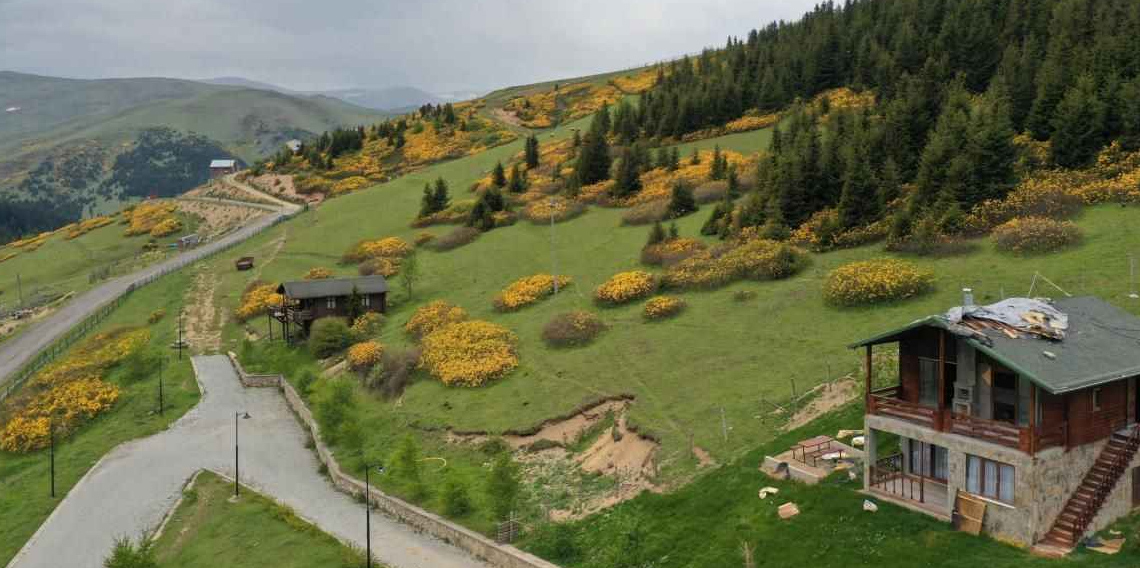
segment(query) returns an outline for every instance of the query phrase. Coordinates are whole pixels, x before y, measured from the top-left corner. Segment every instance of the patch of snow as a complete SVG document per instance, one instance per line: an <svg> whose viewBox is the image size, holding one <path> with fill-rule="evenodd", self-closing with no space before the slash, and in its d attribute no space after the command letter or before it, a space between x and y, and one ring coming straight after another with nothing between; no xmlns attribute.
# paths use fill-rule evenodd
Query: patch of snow
<svg viewBox="0 0 1140 568"><path fill-rule="evenodd" d="M5 112L10 113L16 112L22 109L18 106L13 106L5 109Z"/></svg>

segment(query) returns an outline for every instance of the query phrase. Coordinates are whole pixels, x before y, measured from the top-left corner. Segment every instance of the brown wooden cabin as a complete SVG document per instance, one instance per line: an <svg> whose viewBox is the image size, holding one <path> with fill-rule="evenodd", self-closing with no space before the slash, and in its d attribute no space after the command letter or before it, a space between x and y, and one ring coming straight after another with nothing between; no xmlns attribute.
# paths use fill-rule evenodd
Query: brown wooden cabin
<svg viewBox="0 0 1140 568"><path fill-rule="evenodd" d="M385 313L388 284L385 278L380 275L353 278L304 280L282 283L276 291L284 297L283 309L274 316L285 325L297 325L307 335L313 321L325 317L335 316L348 317L350 301L354 291L360 296L361 307L364 312Z"/></svg>
<svg viewBox="0 0 1140 568"><path fill-rule="evenodd" d="M1092 296L1051 301L1014 298L978 308L968 296L965 305L944 315L928 317L852 345L866 350L866 490L938 517L972 523L1014 543L1071 549L1080 538L1140 505L1139 430L1135 427L1140 411L1140 319ZM875 346L897 344L897 382L885 386L873 384ZM898 452L885 456L877 455L885 435L899 439ZM965 518L961 510L986 510L984 518Z"/></svg>

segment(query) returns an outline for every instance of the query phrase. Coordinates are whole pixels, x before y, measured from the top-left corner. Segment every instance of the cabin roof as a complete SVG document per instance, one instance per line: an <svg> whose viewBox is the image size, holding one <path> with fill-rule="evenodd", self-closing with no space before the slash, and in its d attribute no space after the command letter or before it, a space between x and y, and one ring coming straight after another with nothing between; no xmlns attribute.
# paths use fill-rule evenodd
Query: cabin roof
<svg viewBox="0 0 1140 568"><path fill-rule="evenodd" d="M953 310L947 314L930 316L852 344L851 348L896 342L918 328L941 328L965 339L967 343L1050 392L1060 394L1140 375L1140 319L1096 297L1074 297L1047 302L1067 318L1067 326L1059 338L1023 330L1002 324L977 324L966 318L958 320L953 316L962 314Z"/></svg>
<svg viewBox="0 0 1140 568"><path fill-rule="evenodd" d="M277 292L291 299L301 299L348 296L352 293L354 286L359 294L375 294L389 291L386 279L381 275L374 275L355 278L306 280L286 282L279 286Z"/></svg>
<svg viewBox="0 0 1140 568"><path fill-rule="evenodd" d="M235 167L236 161L231 159L215 159L210 162L210 168L230 168Z"/></svg>

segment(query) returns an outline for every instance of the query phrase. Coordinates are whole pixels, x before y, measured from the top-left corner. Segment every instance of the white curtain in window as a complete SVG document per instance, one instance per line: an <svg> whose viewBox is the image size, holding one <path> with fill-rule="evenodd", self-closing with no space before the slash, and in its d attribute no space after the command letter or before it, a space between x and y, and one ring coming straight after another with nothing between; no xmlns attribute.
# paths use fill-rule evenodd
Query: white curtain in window
<svg viewBox="0 0 1140 568"><path fill-rule="evenodd" d="M967 456L967 479L966 483L968 492L976 494L980 494L980 459L974 456Z"/></svg>
<svg viewBox="0 0 1140 568"><path fill-rule="evenodd" d="M997 497L998 493L998 463L986 460L983 464L984 470L984 484L982 494L989 497Z"/></svg>
<svg viewBox="0 0 1140 568"><path fill-rule="evenodd" d="M1014 467L1010 465L1000 464L1000 484L999 488L998 499L1005 502L1012 503L1013 501L1015 480Z"/></svg>
<svg viewBox="0 0 1140 568"><path fill-rule="evenodd" d="M934 446L933 465L933 471L932 476L939 479L948 479L948 468L947 464L948 460L948 454L946 448L939 446Z"/></svg>

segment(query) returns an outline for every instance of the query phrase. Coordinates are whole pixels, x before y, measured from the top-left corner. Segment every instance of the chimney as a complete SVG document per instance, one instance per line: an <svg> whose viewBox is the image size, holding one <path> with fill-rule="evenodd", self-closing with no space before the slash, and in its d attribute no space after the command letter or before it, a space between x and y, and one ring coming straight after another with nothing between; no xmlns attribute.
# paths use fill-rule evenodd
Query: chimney
<svg viewBox="0 0 1140 568"><path fill-rule="evenodd" d="M963 308L969 308L974 307L974 298L972 288L962 288L963 298Z"/></svg>

